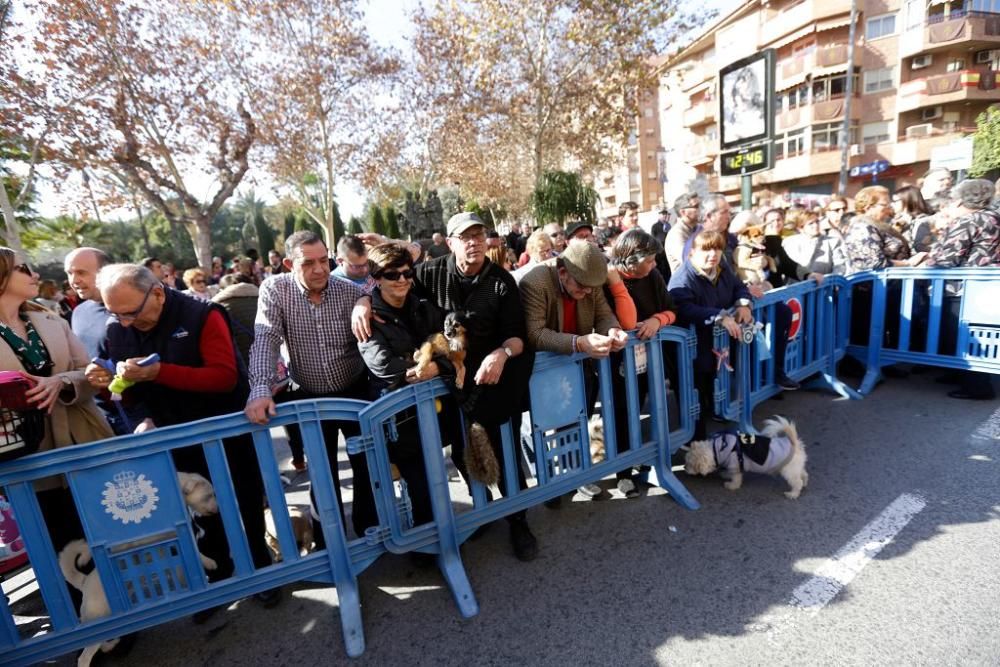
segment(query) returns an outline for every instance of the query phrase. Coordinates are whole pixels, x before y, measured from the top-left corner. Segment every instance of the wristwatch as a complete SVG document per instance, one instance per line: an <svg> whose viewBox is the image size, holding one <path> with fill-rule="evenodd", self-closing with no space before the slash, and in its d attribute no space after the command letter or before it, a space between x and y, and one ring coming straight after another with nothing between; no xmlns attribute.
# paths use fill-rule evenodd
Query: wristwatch
<svg viewBox="0 0 1000 667"><path fill-rule="evenodd" d="M513 358L514 354L512 350L509 346L505 346L502 348L508 358Z"/></svg>
<svg viewBox="0 0 1000 667"><path fill-rule="evenodd" d="M752 307L752 303L750 299L742 298L737 301L737 305L741 307L748 307L748 308Z"/></svg>

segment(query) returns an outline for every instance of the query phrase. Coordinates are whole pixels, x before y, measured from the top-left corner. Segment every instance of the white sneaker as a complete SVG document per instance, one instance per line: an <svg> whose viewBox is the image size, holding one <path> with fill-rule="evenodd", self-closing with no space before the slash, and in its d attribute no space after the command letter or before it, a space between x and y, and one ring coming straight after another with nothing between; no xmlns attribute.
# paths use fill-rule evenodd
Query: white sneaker
<svg viewBox="0 0 1000 667"><path fill-rule="evenodd" d="M578 488L577 490L580 494L589 498L593 498L599 495L602 491L601 487L595 484L587 484Z"/></svg>
<svg viewBox="0 0 1000 667"><path fill-rule="evenodd" d="M622 479L617 482L617 489L627 498L634 498L639 496L639 493L634 483L631 479Z"/></svg>

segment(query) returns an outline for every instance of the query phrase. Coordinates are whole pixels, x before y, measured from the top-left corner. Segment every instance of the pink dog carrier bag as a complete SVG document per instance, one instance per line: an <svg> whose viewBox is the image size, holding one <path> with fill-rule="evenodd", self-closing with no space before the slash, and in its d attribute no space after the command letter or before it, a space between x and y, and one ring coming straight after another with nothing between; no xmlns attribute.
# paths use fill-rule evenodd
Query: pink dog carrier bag
<svg viewBox="0 0 1000 667"><path fill-rule="evenodd" d="M18 372L0 370L0 463L36 452L44 436L44 412L34 408L27 402L25 394L31 387L31 382ZM10 505L4 496L0 495L0 574L18 567L27 561L27 554Z"/></svg>

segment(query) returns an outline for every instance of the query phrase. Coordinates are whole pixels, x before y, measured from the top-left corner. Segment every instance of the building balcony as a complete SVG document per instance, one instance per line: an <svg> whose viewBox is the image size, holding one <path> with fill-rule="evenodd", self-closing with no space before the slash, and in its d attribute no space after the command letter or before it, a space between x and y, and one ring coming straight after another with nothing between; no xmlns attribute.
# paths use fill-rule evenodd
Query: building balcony
<svg viewBox="0 0 1000 667"><path fill-rule="evenodd" d="M785 155L775 160L775 166L768 177L771 182L776 182L801 178L814 175L839 172L841 162L840 157L841 153L839 147L821 150L813 149L789 155Z"/></svg>
<svg viewBox="0 0 1000 667"><path fill-rule="evenodd" d="M851 0L805 0L800 3L783 11L764 16L760 30L760 46L767 46L789 35L795 31L826 18L851 12Z"/></svg>
<svg viewBox="0 0 1000 667"><path fill-rule="evenodd" d="M965 50L975 51L1000 47L1000 13L953 11L946 16L940 14L929 17L922 29L911 30L904 34L900 42L900 57L903 58L922 53L929 53L946 50L959 45Z"/></svg>
<svg viewBox="0 0 1000 667"><path fill-rule="evenodd" d="M686 92L716 75L717 71L711 67L710 63L698 61L692 63L689 69L684 70L681 76L681 81L680 86L681 90Z"/></svg>
<svg viewBox="0 0 1000 667"><path fill-rule="evenodd" d="M683 118L683 123L685 127L694 127L715 122L717 114L717 107L718 103L715 101L706 101L684 111Z"/></svg>
<svg viewBox="0 0 1000 667"><path fill-rule="evenodd" d="M809 75L815 78L843 70L848 61L848 48L846 44L835 44L820 47L812 52L780 61L776 67L776 90L784 90L804 82Z"/></svg>
<svg viewBox="0 0 1000 667"><path fill-rule="evenodd" d="M688 146L684 155L684 159L687 164L694 166L701 166L712 162L719 151L718 140L705 137L696 137Z"/></svg>
<svg viewBox="0 0 1000 667"><path fill-rule="evenodd" d="M837 121L844 117L846 106L846 96L841 95L831 99L807 104L776 114L776 131L781 132L817 123L825 123ZM851 109L851 118L858 121L861 117L862 111L860 102L856 94Z"/></svg>
<svg viewBox="0 0 1000 667"><path fill-rule="evenodd" d="M910 126L904 134L900 136L893 149L891 162L895 165L907 164L927 161L931 161L933 149L949 145L975 131L976 127L949 129L944 129L928 123Z"/></svg>
<svg viewBox="0 0 1000 667"><path fill-rule="evenodd" d="M1000 92L997 88L998 84L998 72L987 69L981 70L965 70L911 80L900 85L897 100L897 112L901 113L928 106L944 104L952 102L983 101L1000 101Z"/></svg>

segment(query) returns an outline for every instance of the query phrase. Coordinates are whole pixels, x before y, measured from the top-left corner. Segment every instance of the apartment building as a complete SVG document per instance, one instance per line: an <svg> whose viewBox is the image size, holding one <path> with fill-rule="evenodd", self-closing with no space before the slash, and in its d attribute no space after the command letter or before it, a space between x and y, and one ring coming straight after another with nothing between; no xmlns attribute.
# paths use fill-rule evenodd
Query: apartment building
<svg viewBox="0 0 1000 667"><path fill-rule="evenodd" d="M663 200L664 166L659 109L660 104L658 87L641 92L640 99L640 111L636 121L636 128L630 135L619 164L616 168L600 172L594 179L594 187L599 196L598 215L602 217L617 216L619 206L626 201L633 201L640 205L640 211L660 210ZM651 60L651 67L659 68L665 60L662 56Z"/></svg>
<svg viewBox="0 0 1000 667"><path fill-rule="evenodd" d="M914 182L934 163L956 170L968 168L976 116L1000 99L1000 0L859 0L852 72L848 72L851 0L751 0L709 26L687 47L665 59L658 70L660 149L664 157L662 193L667 202L686 190L721 191L738 200L740 178L719 176L718 69L766 47L776 50L774 169L753 175L754 192L763 199L822 203L836 189L841 163L840 131L846 113L850 113L849 167L885 161L889 168L878 175L878 182L891 187ZM871 176L848 179L848 196L872 182ZM850 106L846 102L848 76L854 76L854 93Z"/></svg>

